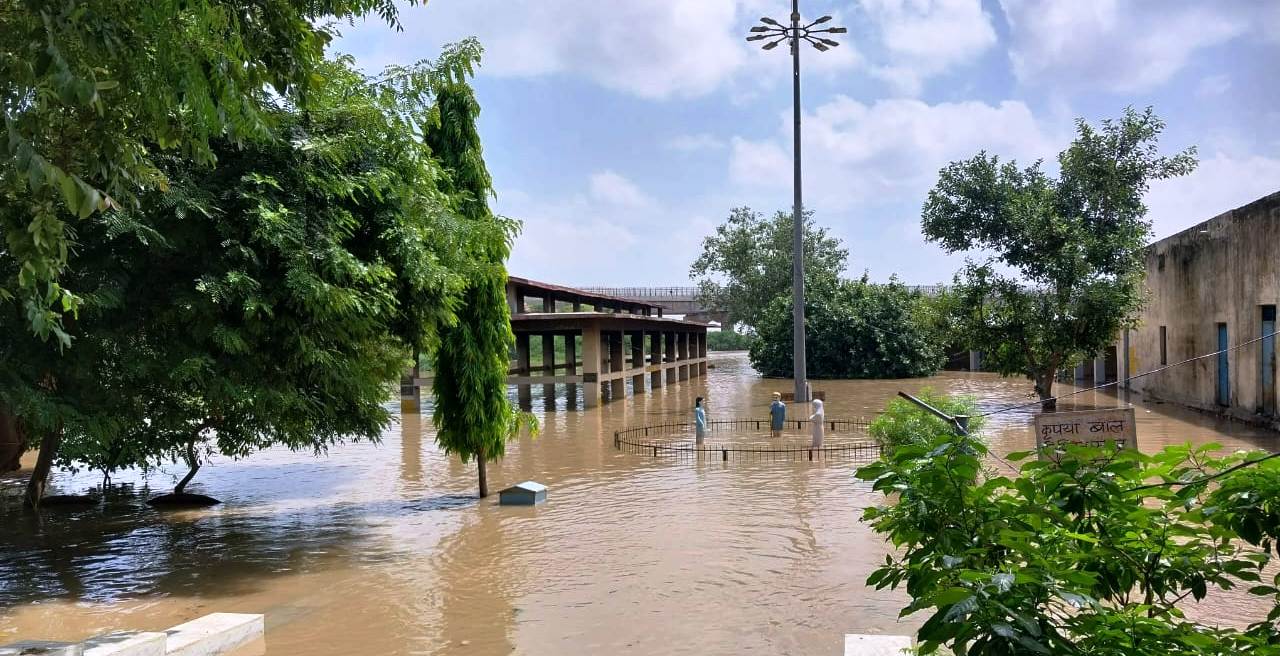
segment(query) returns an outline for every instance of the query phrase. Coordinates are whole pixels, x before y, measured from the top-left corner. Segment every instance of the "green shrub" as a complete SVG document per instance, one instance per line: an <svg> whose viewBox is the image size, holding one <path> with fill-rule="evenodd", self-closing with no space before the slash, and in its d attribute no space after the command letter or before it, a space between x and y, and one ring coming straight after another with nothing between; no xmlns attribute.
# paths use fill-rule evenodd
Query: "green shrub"
<svg viewBox="0 0 1280 656"><path fill-rule="evenodd" d="M712 351L742 351L749 350L756 339L754 335L745 334L729 330L707 333L707 348Z"/></svg>
<svg viewBox="0 0 1280 656"><path fill-rule="evenodd" d="M816 286L806 296L806 343L808 375L812 379L925 377L936 372L944 360L940 335L922 310L922 296L895 281L885 284L871 284L865 277L858 281L842 281L834 285ZM790 294L773 299L756 323L759 338L751 349L751 364L765 376L785 378L793 376L793 320Z"/></svg>
<svg viewBox="0 0 1280 656"><path fill-rule="evenodd" d="M910 444L926 444L938 436L954 433L953 426L905 399L897 397L889 402L884 412L873 421L870 427L870 433L881 445L892 448ZM974 434L983 426L983 419L976 416L976 400L972 397L959 397L940 394L927 387L914 396L948 414L970 416L969 431Z"/></svg>
<svg viewBox="0 0 1280 656"><path fill-rule="evenodd" d="M889 450L879 461L856 472L893 501L864 511L864 518L896 548L866 582L878 589L904 587L911 600L901 614L930 613L917 632L920 653L929 654L943 646L965 656L1021 656L1059 654L1110 656L1274 655L1280 652L1280 578L1270 560L1280 534L1280 456L1250 452L1215 458L1218 445L1169 447L1152 456L1129 450L1071 447L1025 463L1013 479L988 470L986 447L977 438L929 431L930 439ZM1246 630L1200 624L1185 618L1180 604L1203 600L1234 588L1268 605L1254 620ZM1010 454L1015 462L1032 454Z"/></svg>

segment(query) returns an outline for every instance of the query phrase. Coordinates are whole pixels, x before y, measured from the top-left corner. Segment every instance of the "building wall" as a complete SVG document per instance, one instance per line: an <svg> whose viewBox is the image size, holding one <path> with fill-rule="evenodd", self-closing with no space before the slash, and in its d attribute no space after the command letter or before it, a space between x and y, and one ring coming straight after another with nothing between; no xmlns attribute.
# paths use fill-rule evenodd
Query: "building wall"
<svg viewBox="0 0 1280 656"><path fill-rule="evenodd" d="M1166 357L1169 364L1218 350L1218 323L1226 323L1228 344L1232 346L1262 337L1262 305L1280 305L1280 191L1152 244L1147 251L1146 276L1149 297L1138 327L1130 331L1129 372L1138 373L1161 366L1160 326L1166 329ZM1260 412L1280 405L1273 392L1269 404L1261 393L1263 343L1257 342L1228 353L1229 405L1220 405L1217 399L1218 359L1210 357L1130 382L1133 389L1154 398L1280 427L1274 412Z"/></svg>

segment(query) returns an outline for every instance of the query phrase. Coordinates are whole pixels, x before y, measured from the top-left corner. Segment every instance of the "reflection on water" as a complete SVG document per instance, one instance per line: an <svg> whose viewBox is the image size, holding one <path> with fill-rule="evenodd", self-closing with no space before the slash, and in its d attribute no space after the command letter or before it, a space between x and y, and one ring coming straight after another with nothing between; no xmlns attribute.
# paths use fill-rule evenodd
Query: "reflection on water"
<svg viewBox="0 0 1280 656"><path fill-rule="evenodd" d="M171 485L179 469L122 477L125 485L104 509L48 511L39 518L10 510L0 515L0 643L18 636L75 639L110 628L160 628L212 611L266 612L269 654L443 654L464 646L470 654L627 653L642 654L838 654L844 632L909 632L915 625L896 620L904 595L866 589L862 582L887 549L859 520L862 507L880 500L853 477L850 463L677 461L616 453L611 432L625 425L688 419L694 396L707 396L710 417L766 416L771 392L789 390L789 381L758 379L740 354L716 355L708 377L588 410L565 410L565 400L534 398L534 408L559 407L542 415L542 436L511 443L506 459L489 467L495 488L532 478L550 486L549 503L538 507L498 507L495 499L475 500L475 467L444 456L435 448L428 415L406 417L386 434L381 445L355 444L333 449L327 459L277 450L203 468L192 487L227 502L211 509L163 513L135 503L137 496ZM829 418L872 416L899 390L916 391L925 386L979 397L983 412L1028 400L1029 383L982 374L945 374L926 381L823 381ZM1275 448L1275 435L1167 406L1138 406L1140 442L1145 451L1170 443L1217 441L1229 448ZM1023 449L1033 444L1027 408L991 417L988 430L997 453ZM1088 392L1061 404L1063 410L1117 405L1114 395ZM58 489L77 492L100 482L94 474L58 475ZM1249 615L1236 598L1206 614L1225 622Z"/></svg>

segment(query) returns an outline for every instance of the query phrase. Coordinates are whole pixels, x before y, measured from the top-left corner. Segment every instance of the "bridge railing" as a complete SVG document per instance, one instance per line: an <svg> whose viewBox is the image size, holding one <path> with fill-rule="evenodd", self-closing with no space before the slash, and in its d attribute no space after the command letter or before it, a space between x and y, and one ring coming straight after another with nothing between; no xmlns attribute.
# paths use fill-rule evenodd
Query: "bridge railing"
<svg viewBox="0 0 1280 656"><path fill-rule="evenodd" d="M697 295L697 288L689 286L674 286L670 287L583 287L582 289L593 293L632 299L665 299L694 300Z"/></svg>

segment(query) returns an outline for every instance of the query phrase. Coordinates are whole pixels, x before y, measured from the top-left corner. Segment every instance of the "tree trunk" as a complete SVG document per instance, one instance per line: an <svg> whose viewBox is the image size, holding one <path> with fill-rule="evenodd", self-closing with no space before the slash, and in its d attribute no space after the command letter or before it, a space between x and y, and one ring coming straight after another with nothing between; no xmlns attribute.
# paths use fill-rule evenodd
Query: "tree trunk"
<svg viewBox="0 0 1280 656"><path fill-rule="evenodd" d="M26 449L26 438L17 418L11 414L4 408L0 406L0 474L21 469L21 459Z"/></svg>
<svg viewBox="0 0 1280 656"><path fill-rule="evenodd" d="M1041 405L1042 411L1052 411L1056 410L1056 400L1052 395L1052 390L1056 375L1056 368L1049 368L1041 372L1036 379L1035 389L1041 401Z"/></svg>
<svg viewBox="0 0 1280 656"><path fill-rule="evenodd" d="M484 498L488 496L488 492L486 466L486 459L482 451L477 458L479 485L479 497Z"/></svg>
<svg viewBox="0 0 1280 656"><path fill-rule="evenodd" d="M196 457L194 449L194 442L190 442L187 447L186 463L188 464L189 472L176 484L173 494L178 495L184 494L186 485L192 480L200 468L200 463Z"/></svg>
<svg viewBox="0 0 1280 656"><path fill-rule="evenodd" d="M24 500L28 507L37 508L46 488L47 479L63 437L62 429L60 428L47 435L41 440L37 461L29 480Z"/></svg>

